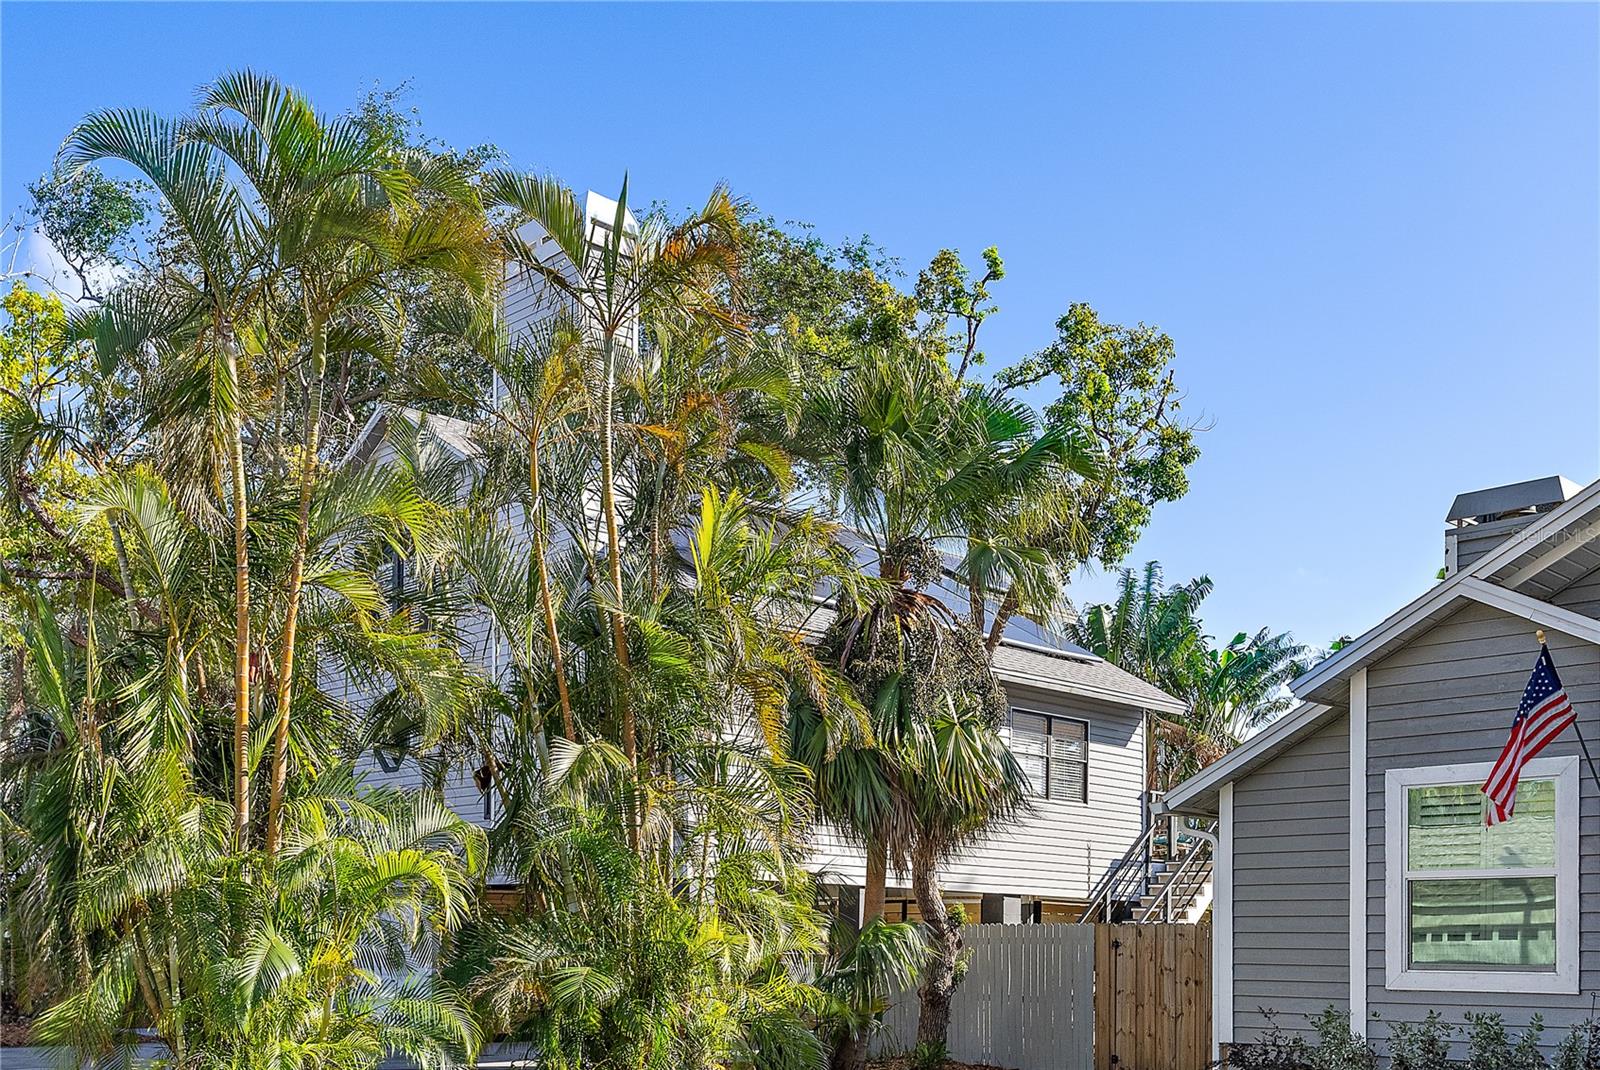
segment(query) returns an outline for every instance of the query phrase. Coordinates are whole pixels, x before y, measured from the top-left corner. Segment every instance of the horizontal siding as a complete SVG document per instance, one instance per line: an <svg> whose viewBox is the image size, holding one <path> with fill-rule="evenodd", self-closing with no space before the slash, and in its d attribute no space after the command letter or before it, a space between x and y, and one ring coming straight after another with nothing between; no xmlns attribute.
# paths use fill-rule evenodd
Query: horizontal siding
<svg viewBox="0 0 1600 1070"><path fill-rule="evenodd" d="M1533 623L1500 611L1475 604L1457 612L1370 669L1367 804L1367 976L1369 1009L1380 1017L1373 1030L1376 1038L1387 1037L1387 1022L1421 1020L1432 1008L1444 1012L1447 1021L1460 1025L1463 1012L1493 1008L1503 1013L1509 1026L1524 1027L1535 1013L1541 1013L1554 1041L1569 1025L1587 1018L1600 980L1600 793L1586 770L1581 777L1581 918L1580 995L1389 992L1385 985L1385 774L1387 769L1493 761L1501 748L1537 653ZM1600 649L1550 629L1548 643L1588 739L1600 741ZM1593 616L1600 607L1600 575L1590 574L1551 599L1557 603ZM1543 753L1552 756L1580 754L1576 740L1570 732Z"/></svg>
<svg viewBox="0 0 1600 1070"><path fill-rule="evenodd" d="M1331 1004L1346 1005L1349 980L1349 774L1349 721L1342 717L1311 734L1235 784L1233 800L1234 1040L1247 1043L1258 1038L1273 1012L1279 1028L1310 1036L1309 1020Z"/></svg>
<svg viewBox="0 0 1600 1070"><path fill-rule="evenodd" d="M1086 805L1038 799L1034 810L948 864L941 874L941 887L948 892L984 892L1076 900L1086 899L1098 879L1139 837L1143 829L1142 798L1145 783L1143 715L1140 711L1068 698L1014 683L1004 687L1013 706L1088 720L1090 727L1089 801ZM811 866L845 883L858 884L865 878L862 852L846 844L836 832L823 828L817 834ZM908 885L906 875L891 874L890 884Z"/></svg>
<svg viewBox="0 0 1600 1070"><path fill-rule="evenodd" d="M1569 585L1551 598L1552 602L1563 607L1600 620L1600 568L1596 568Z"/></svg>

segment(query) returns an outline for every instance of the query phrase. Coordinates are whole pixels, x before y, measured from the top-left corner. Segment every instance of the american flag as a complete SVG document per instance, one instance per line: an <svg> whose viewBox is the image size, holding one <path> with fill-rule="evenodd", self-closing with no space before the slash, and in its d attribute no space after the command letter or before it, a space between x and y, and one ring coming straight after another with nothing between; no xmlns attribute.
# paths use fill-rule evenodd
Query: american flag
<svg viewBox="0 0 1600 1070"><path fill-rule="evenodd" d="M1576 720L1576 715L1551 659L1547 646L1541 646L1541 651L1513 722L1509 738L1481 790L1488 799L1485 821L1491 827L1512 818L1522 767Z"/></svg>

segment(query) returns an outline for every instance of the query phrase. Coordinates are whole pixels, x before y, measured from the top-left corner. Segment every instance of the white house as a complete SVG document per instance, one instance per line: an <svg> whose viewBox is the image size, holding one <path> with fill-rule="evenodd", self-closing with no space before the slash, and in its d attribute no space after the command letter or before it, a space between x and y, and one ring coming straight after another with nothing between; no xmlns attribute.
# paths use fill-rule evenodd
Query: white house
<svg viewBox="0 0 1600 1070"><path fill-rule="evenodd" d="M1151 714L1180 714L1183 704L1156 688L1023 619L1009 625L995 656L996 669L1012 707L1008 729L1012 748L1032 776L1036 797L1032 813L945 869L943 886L952 901L966 901L983 921L1074 921L1102 877L1139 842L1147 827L1147 724ZM475 453L472 426L455 419L408 410L385 409L374 415L347 455L346 463L382 463L389 454L384 432L391 415L400 410L434 444L466 460ZM570 300L536 279L514 274L508 278L502 315L511 334L532 329L563 309ZM813 867L848 897L864 881L864 856L824 828L817 833ZM453 806L477 821L493 819L492 799L464 774L446 787ZM500 663L499 643L485 625L470 632L468 654L494 673ZM374 755L368 774L405 781L417 777L415 762L401 755ZM891 873L889 916L916 917L915 904L901 877ZM608 226L616 217L616 202L590 192L584 206L593 227ZM531 226L523 235L536 249L553 258L560 255ZM964 594L947 591L953 608L965 609Z"/></svg>

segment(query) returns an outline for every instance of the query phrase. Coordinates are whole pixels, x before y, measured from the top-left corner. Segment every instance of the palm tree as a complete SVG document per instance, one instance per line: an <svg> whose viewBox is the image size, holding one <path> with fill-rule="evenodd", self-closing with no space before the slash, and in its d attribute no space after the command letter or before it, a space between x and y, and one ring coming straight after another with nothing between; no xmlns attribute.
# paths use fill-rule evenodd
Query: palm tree
<svg viewBox="0 0 1600 1070"><path fill-rule="evenodd" d="M188 136L185 124L142 111L120 110L94 113L73 130L62 151L62 164L71 172L111 157L135 166L163 198L167 218L181 235L186 259L183 270L166 272L154 297L133 287L103 308L101 333L119 341L110 355L120 355L154 340L173 351L172 383L161 421L174 441L215 443L224 460L233 532L234 589L232 774L234 786L234 840L243 847L250 818L251 623L250 612L249 493L246 476L241 334L270 278L270 244L264 225L226 171L222 156L212 146ZM212 450L202 448L191 473L193 485L204 486L215 469Z"/></svg>
<svg viewBox="0 0 1600 1070"><path fill-rule="evenodd" d="M819 650L848 676L873 714L871 743L831 747L801 703L795 720L796 754L814 767L823 812L866 848L863 919L869 922L882 914L889 862L911 872L933 951L922 992L922 1022L931 1041L943 1042L960 941L937 895L937 865L953 851L1005 819L1021 805L1021 776L997 735L1007 709L979 632L924 589L945 575L943 545L960 544L981 490L1026 481L1025 471L1043 466L1053 447L1034 449L995 399L975 392L958 393L945 372L916 352L868 353L839 379L815 389L800 434L815 447L810 466L840 512L877 557L879 589L858 607L843 603ZM1027 573L1018 556L986 558L967 573L979 584L1006 568L1019 577ZM864 1057L864 1036L858 1035L842 1044L835 1064L856 1067ZM954 765L940 745L959 745L963 761ZM987 786L981 795L968 790L978 780Z"/></svg>
<svg viewBox="0 0 1600 1070"><path fill-rule="evenodd" d="M295 543L285 595L276 684L275 724L265 842L269 855L275 851L287 766L300 599L323 420L323 391L328 358L353 349L382 352L395 346L401 325L394 315L392 286L409 271L426 270L464 282L468 294L487 294L493 260L486 223L466 174L444 160L405 160L355 119L328 120L318 116L303 96L269 78L246 71L225 76L201 94L201 113L190 125L189 138L212 145L246 176L251 202L264 220L281 286L294 294L293 307L273 312L269 333L285 333L288 346L305 349L306 370Z"/></svg>
<svg viewBox="0 0 1600 1070"><path fill-rule="evenodd" d="M953 575L967 588L970 625L987 634L985 646L992 656L1010 619L1020 612L1038 619L1055 620L1063 607L1063 591L1070 571L1087 553L1088 536L1077 514L1077 482L1102 478L1102 461L1085 436L1061 425L1040 428L1030 407L998 390L969 388L960 403L973 429L967 464L973 477L953 505L952 526L963 552ZM989 601L997 601L992 623L986 619Z"/></svg>
<svg viewBox="0 0 1600 1070"><path fill-rule="evenodd" d="M1214 586L1207 576L1165 587L1159 562L1151 561L1138 573L1123 569L1115 602L1089 607L1070 629L1071 637L1090 651L1184 700L1190 709L1180 722L1162 721L1155 726L1159 743L1151 787L1162 791L1219 757L1292 704L1286 685L1306 670L1308 647L1295 643L1289 633L1272 633L1265 627L1253 635L1238 633L1224 647L1214 648L1198 617L1200 606Z"/></svg>
<svg viewBox="0 0 1600 1070"><path fill-rule="evenodd" d="M1189 687L1195 658L1203 655L1205 640L1198 618L1199 604L1212 592L1213 582L1205 576L1165 588L1160 562L1148 561L1140 574L1129 568L1120 573L1117 598L1112 602L1088 607L1070 629L1072 639L1116 665L1177 695Z"/></svg>
<svg viewBox="0 0 1600 1070"><path fill-rule="evenodd" d="M921 1002L917 1042L928 1051L943 1051L947 1043L951 1002L956 986L956 969L962 945L958 924L952 919L939 890L938 871L941 864L1027 808L1029 796L1028 778L997 734L992 714L971 698L961 702L949 694L943 710L928 723L917 725L914 767L918 774L910 783L913 799L912 888L933 949L919 992Z"/></svg>
<svg viewBox="0 0 1600 1070"><path fill-rule="evenodd" d="M593 408L597 418L600 505L612 604L608 612L613 650L622 677L619 695L622 747L630 762L638 761L636 711L629 691L632 665L624 621L627 599L622 570L623 537L618 521L615 451L619 365L625 357L637 357L639 322L656 312L681 321L733 327L724 296L737 264L737 207L724 189L718 187L701 210L671 226L653 215L641 227L632 224L625 179L611 221L587 220L573 193L554 180L499 170L485 177L484 187L487 203L517 212L516 223L534 222L554 244L559 255L549 260L509 228L504 241L516 266L570 297L577 306L580 325L598 353Z"/></svg>
<svg viewBox="0 0 1600 1070"><path fill-rule="evenodd" d="M807 592L838 568L841 558L825 525L764 520L740 495L707 487L682 525L682 546L654 608L642 617L637 677L655 736L668 742L658 763L635 763L608 740L554 741L538 762L515 766L520 805L498 832L496 866L519 876L528 910L518 919L495 923L469 943L484 970L474 986L496 1025L529 1033L550 1065L704 1066L764 1059L815 1062L819 1050L806 1016L822 999L802 967L822 951L822 927L802 860L810 797L803 772L788 759L779 730L783 703L792 685L810 693L818 706L857 720L865 716L836 675L816 662L800 624L811 608ZM518 583L496 584L486 552L469 567L484 598L507 596L496 620L533 617L531 599L516 608ZM583 703L590 686L579 676L574 699Z"/></svg>
<svg viewBox="0 0 1600 1070"><path fill-rule="evenodd" d="M207 668L227 661L226 585L212 563L226 560L212 532L189 517L158 473L137 467L95 480L82 504L85 524L116 516L127 534L130 575L142 611L135 626L90 604L77 625L64 634L49 601L27 588L12 591L31 618L29 720L5 766L6 781L21 786L11 849L21 862L19 920L57 997L37 1025L40 1040L95 1058L123 1044L130 1026L153 1028L178 1060L224 1065L275 1065L307 1059L352 1066L392 1049L437 1063L470 1055L478 1034L448 990L404 980L410 959L461 921L467 888L483 863L482 834L428 800L363 789L340 759L352 718L333 695L318 696L324 715L303 725L302 742L315 753L320 776L284 803L284 832L277 858L233 847L232 806L210 788L227 782L225 748L209 731ZM393 472L359 471L320 484L313 506L306 574L308 640L355 675L383 676L429 705L448 702L450 685L438 672L437 641L404 618L383 618L383 600L369 574L349 567L348 552L426 515L408 482ZM279 563L273 574L254 577L265 588L282 590L292 525L259 526L256 567Z"/></svg>

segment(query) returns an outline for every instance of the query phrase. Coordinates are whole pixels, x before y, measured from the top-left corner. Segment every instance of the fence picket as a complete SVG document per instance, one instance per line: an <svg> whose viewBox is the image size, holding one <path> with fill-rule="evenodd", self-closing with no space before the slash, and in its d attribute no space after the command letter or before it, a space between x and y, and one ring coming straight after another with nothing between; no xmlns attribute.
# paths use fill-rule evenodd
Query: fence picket
<svg viewBox="0 0 1600 1070"><path fill-rule="evenodd" d="M1165 924L968 925L962 938L971 955L966 975L952 1002L948 1053L955 1059L1027 1070L1196 1070L1208 1061L1210 1050L1210 939L1205 925ZM875 1054L904 1054L915 1045L918 1010L915 987L893 998L872 1047Z"/></svg>

